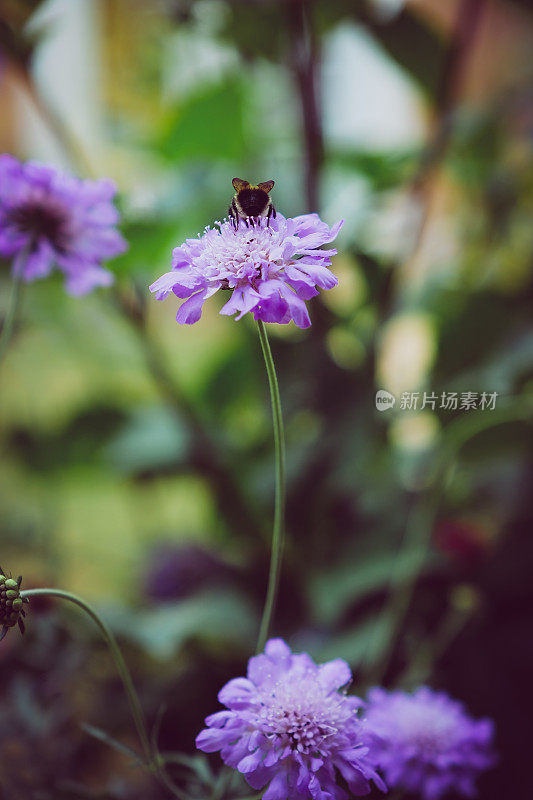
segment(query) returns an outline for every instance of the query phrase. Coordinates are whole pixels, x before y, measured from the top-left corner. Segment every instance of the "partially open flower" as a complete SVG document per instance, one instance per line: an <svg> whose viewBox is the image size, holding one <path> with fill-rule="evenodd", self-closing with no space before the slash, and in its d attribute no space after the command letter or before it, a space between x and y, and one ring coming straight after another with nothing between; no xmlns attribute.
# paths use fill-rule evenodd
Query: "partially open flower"
<svg viewBox="0 0 533 800"><path fill-rule="evenodd" d="M267 642L264 653L249 659L247 677L234 678L220 690L219 699L227 708L206 718L207 727L196 738L196 746L207 753L220 750L223 761L243 774L250 785L257 790L267 786L262 800L347 800L348 794L342 787L343 782L355 796L368 794L371 779L382 789L387 789L374 769L375 763L364 738L364 726L356 714L363 703L358 698L348 696L340 690L352 680L348 664L340 658L318 666L306 653L294 654L282 639L273 639Z"/></svg>
<svg viewBox="0 0 533 800"><path fill-rule="evenodd" d="M24 604L30 601L26 598L22 598L20 594L20 590L22 579L22 575L16 580L6 576L1 566L0 568L0 623L1 627L0 636L0 642L4 638L10 628L18 624L21 634L25 629L23 619L25 617Z"/></svg>
<svg viewBox="0 0 533 800"><path fill-rule="evenodd" d="M242 220L235 229L233 222L216 223L218 227L208 229L196 239L189 239L173 251L172 271L164 274L149 287L160 301L171 292L185 301L179 308L176 319L179 324L192 324L200 319L204 301L221 289L232 290L232 295L219 313L228 315L237 314L237 320L250 311L257 320L286 324L292 320L302 329L311 325L305 301L319 294L317 288L330 289L338 283L330 268L331 256L338 252L334 249L323 250L319 248L335 239L342 225L342 220L330 228L316 213L286 219L279 213L274 221L259 220L252 226L248 226Z"/></svg>
<svg viewBox="0 0 533 800"><path fill-rule="evenodd" d="M13 259L13 272L26 282L46 277L55 266L65 274L67 292L73 295L83 295L98 286L109 286L113 281L113 275L101 266L102 261L115 257L127 249L127 244L115 227L119 219L119 214L112 201L116 192L113 182L108 180L91 181L78 179L63 173L48 165L32 162L23 164L8 153L0 156L0 255Z"/></svg>

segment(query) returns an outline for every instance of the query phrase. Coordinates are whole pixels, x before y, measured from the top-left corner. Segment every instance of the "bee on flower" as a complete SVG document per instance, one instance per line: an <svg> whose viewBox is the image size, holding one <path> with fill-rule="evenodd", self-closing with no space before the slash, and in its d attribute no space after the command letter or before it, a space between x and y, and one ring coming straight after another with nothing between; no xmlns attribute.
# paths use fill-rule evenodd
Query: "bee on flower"
<svg viewBox="0 0 533 800"><path fill-rule="evenodd" d="M275 183L269 180L255 187L240 179L233 179L237 191L229 210L231 219L216 223L214 228L208 227L199 238L190 239L173 250L172 270L162 275L149 288L158 300L164 300L171 292L183 302L175 317L179 324L193 324L200 319L204 302L220 290L231 290L231 296L219 313L236 316L237 321L250 312L256 320L285 324L293 320L299 328L308 328L311 323L305 301L319 294L319 289L329 290L338 284L337 279L330 269L332 257L338 252L335 248L321 249L336 238L343 220L329 227L316 213L287 218L275 211L268 193Z"/></svg>

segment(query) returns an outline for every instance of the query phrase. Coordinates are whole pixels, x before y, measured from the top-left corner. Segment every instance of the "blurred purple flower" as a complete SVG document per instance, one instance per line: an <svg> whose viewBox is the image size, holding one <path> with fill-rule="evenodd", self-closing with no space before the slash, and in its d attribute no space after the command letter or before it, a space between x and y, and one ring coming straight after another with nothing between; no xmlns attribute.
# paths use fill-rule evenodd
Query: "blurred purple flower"
<svg viewBox="0 0 533 800"><path fill-rule="evenodd" d="M119 214L112 201L116 192L113 182L106 180L93 181L81 180L61 172L51 166L33 162L21 163L8 153L0 156L0 255L13 259L13 272L27 282L46 277L56 265L65 275L67 292L73 295L83 295L98 286L109 286L113 281L113 274L101 267L102 260L115 257L127 249L127 244L115 227L119 219Z"/></svg>
<svg viewBox="0 0 533 800"><path fill-rule="evenodd" d="M233 290L231 297L219 313L227 315L238 314L237 321L248 312L252 312L255 318L267 322L288 323L292 318L298 327L305 328L311 325L305 301L317 295L317 288L330 289L338 283L330 268L335 249L323 250L317 249L335 239L342 225L342 220L331 228L321 220L317 214L309 214L287 219L279 213L268 227L262 219L249 228L242 220L236 230L232 222L217 223L217 228L207 228L202 236L187 241L173 250L172 271L165 273L149 287L159 300L165 299L171 291L179 298L186 300L179 308L176 319L179 324L192 324L200 319L204 301L221 289Z"/></svg>
<svg viewBox="0 0 533 800"><path fill-rule="evenodd" d="M232 572L231 567L205 548L194 544L175 545L167 544L160 546L152 553L145 571L144 583L146 595L152 600L159 602L164 602L183 599L192 595L208 584L212 586L231 580Z"/></svg>
<svg viewBox="0 0 533 800"><path fill-rule="evenodd" d="M354 796L368 793L371 779L385 791L385 786L375 771L368 747L363 743L363 726L356 714L363 702L355 697L348 697L338 690L352 680L348 664L340 658L319 666L306 653L294 655L282 639L271 639L266 644L265 653L251 658L248 665L247 678L241 677L230 680L219 693L219 701L228 708L206 718L207 727L196 738L196 746L207 753L220 750L223 761L243 774L250 785L257 791L269 784L262 800L346 800L348 794L338 783L339 773Z"/></svg>
<svg viewBox="0 0 533 800"><path fill-rule="evenodd" d="M447 694L422 687L410 694L399 691L387 692L379 687L369 691L366 718L368 735L380 767L389 786L420 794L423 800L437 800L452 791L471 797L476 795L475 780L479 773L493 765L495 761L492 745L494 732L492 720L487 719L475 720L468 715L461 703L450 698Z"/></svg>

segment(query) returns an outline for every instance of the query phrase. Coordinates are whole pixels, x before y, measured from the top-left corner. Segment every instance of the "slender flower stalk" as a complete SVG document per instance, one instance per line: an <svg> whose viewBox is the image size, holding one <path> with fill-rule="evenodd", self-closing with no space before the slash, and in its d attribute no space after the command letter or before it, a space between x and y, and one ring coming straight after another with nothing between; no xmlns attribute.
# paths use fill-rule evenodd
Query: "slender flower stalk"
<svg viewBox="0 0 533 800"><path fill-rule="evenodd" d="M259 336L267 371L271 398L275 441L276 487L271 559L267 592L257 647L259 653L265 646L274 610L280 571L283 546L283 525L285 498L285 447L280 397L275 368L264 322L287 324L292 320L299 328L308 328L311 322L305 302L319 294L318 288L328 290L337 285L337 279L330 269L332 256L338 252L333 248L323 250L322 246L333 242L343 224L342 220L330 227L316 214L306 214L291 219L278 214L275 220L240 221L236 226L226 220L206 229L197 239L190 239L173 250L172 269L153 282L149 289L160 301L173 294L182 301L175 320L180 324L194 324L200 319L204 302L219 291L231 291L231 296L219 313L234 316L237 321L250 312L258 323Z"/></svg>
<svg viewBox="0 0 533 800"><path fill-rule="evenodd" d="M13 274L12 287L3 327L0 336L0 364L3 360L11 340L14 328L20 311L23 289L23 276L33 249L33 240L29 239L26 244L15 256L13 266Z"/></svg>
<svg viewBox="0 0 533 800"><path fill-rule="evenodd" d="M32 597L40 596L60 598L76 605L88 614L98 627L109 649L126 692L131 713L140 741L145 759L144 766L179 800L186 800L186 796L173 782L165 772L164 764L158 751L156 742L152 742L147 729L140 701L130 673L119 646L113 633L107 624L88 603L76 595L65 590L50 588L37 588L20 592L20 597L24 603Z"/></svg>
<svg viewBox="0 0 533 800"><path fill-rule="evenodd" d="M6 354L20 309L22 296L22 288L20 274L16 274L12 282L12 287L2 330L0 334L0 363L2 362Z"/></svg>
<svg viewBox="0 0 533 800"><path fill-rule="evenodd" d="M134 685L129 671L115 637L108 625L88 603L76 595L64 590L49 588L36 588L21 592L21 598L29 598L37 596L56 597L67 601L76 605L86 612L96 624L108 646L127 695L131 713L134 721L146 760L149 765L153 763L153 754L139 698Z"/></svg>
<svg viewBox="0 0 533 800"><path fill-rule="evenodd" d="M285 499L285 439L281 405L278 382L273 358L264 322L258 319L258 330L267 372L271 399L275 448L275 506L270 567L268 586L257 645L256 652L261 652L264 648L274 612L283 552Z"/></svg>

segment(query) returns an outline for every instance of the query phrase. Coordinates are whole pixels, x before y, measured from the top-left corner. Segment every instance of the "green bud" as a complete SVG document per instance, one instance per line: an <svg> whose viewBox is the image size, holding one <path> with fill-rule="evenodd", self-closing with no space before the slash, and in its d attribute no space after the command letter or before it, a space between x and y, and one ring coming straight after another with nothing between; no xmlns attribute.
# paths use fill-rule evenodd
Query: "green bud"
<svg viewBox="0 0 533 800"><path fill-rule="evenodd" d="M23 608L24 603L27 602L27 598L21 597L20 590L21 578L15 580L11 576L7 577L0 566L0 642L4 637L8 630L18 624L22 634L24 631L24 625L23 618L26 613Z"/></svg>

